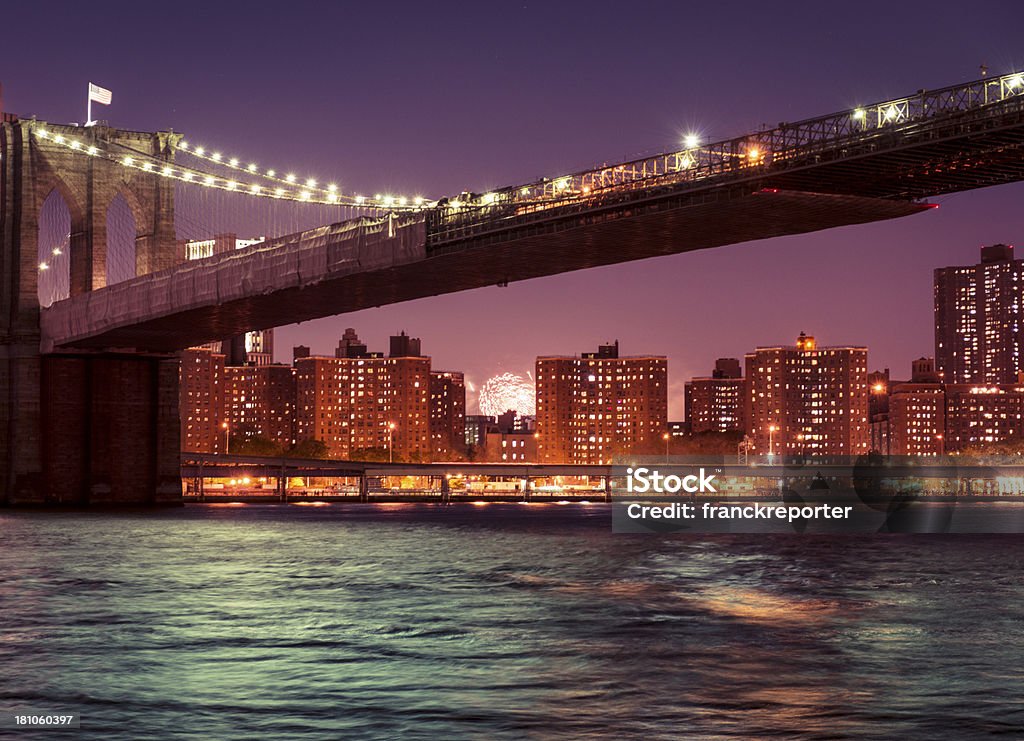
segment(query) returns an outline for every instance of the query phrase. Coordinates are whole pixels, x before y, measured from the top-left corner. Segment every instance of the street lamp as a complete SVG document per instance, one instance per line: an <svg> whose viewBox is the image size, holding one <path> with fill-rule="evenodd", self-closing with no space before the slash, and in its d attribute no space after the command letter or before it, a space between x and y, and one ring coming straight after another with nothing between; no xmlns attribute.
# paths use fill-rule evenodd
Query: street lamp
<svg viewBox="0 0 1024 741"><path fill-rule="evenodd" d="M389 451L389 463L393 463L393 433L396 427L395 422L389 422L388 426L389 432L389 443L388 447Z"/></svg>
<svg viewBox="0 0 1024 741"><path fill-rule="evenodd" d="M221 428L225 430L225 435L226 439L225 444L225 455L229 454L230 450L230 427L228 422L224 421Z"/></svg>
<svg viewBox="0 0 1024 741"><path fill-rule="evenodd" d="M770 424L768 430L769 428L769 459L773 461L774 455L774 432L778 430L778 427L774 424Z"/></svg>
<svg viewBox="0 0 1024 741"><path fill-rule="evenodd" d="M665 442L665 456L667 461L669 455L669 443L672 435L668 432L663 433L663 439Z"/></svg>

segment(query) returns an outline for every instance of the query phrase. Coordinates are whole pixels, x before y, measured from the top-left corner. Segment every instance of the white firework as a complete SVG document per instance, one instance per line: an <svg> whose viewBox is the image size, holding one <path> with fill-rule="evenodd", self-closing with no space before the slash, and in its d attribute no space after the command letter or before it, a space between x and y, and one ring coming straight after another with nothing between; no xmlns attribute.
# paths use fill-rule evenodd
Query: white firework
<svg viewBox="0 0 1024 741"><path fill-rule="evenodd" d="M487 416L496 417L510 410L514 411L520 416L535 416L535 391L533 383L522 376L511 373L503 373L489 379L481 386L478 397L478 403L481 413Z"/></svg>

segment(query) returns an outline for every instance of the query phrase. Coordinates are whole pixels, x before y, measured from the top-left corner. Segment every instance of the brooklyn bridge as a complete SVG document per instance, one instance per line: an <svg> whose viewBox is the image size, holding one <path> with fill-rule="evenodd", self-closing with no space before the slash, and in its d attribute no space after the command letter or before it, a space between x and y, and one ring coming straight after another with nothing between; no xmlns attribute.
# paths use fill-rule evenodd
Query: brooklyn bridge
<svg viewBox="0 0 1024 741"><path fill-rule="evenodd" d="M1012 73L863 106L711 143L688 137L681 149L488 191L438 195L365 194L261 167L189 141L179 133L125 131L102 125L63 125L4 114L0 129L0 238L3 244L0 307L0 500L9 504L170 504L181 500L178 404L178 350L254 330L441 294L663 255L912 215L931 208L928 197L1024 180L1024 76ZM289 208L327 218L319 226L269 229L267 238L242 249L188 261L182 251L182 203L189 202L191 223L218 209ZM110 283L108 211L116 201L131 214L134 275ZM67 204L67 241L52 248L53 259L41 259L41 213L55 192ZM43 277L58 289L42 296ZM55 284L48 272L65 271Z"/></svg>

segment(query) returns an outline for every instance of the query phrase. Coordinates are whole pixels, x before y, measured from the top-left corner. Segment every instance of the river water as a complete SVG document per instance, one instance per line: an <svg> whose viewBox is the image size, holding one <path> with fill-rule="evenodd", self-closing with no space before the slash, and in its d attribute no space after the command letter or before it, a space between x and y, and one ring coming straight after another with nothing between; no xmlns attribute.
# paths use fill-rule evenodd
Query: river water
<svg viewBox="0 0 1024 741"><path fill-rule="evenodd" d="M14 732L16 738L190 739L825 738L930 739L1024 737L1024 535L770 536L612 535L605 505L468 505L196 506L157 512L102 514L0 513L0 708L22 707L81 713L81 731Z"/></svg>

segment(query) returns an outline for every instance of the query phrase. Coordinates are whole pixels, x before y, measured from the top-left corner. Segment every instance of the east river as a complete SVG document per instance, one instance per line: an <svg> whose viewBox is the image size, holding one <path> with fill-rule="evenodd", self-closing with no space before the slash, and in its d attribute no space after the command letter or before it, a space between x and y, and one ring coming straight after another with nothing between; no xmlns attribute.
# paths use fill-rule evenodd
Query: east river
<svg viewBox="0 0 1024 741"><path fill-rule="evenodd" d="M606 505L195 505L158 512L70 514L0 511L0 707L79 713L82 730L10 731L15 738L220 739L825 738L922 739L1024 737L1024 535L612 535Z"/></svg>

